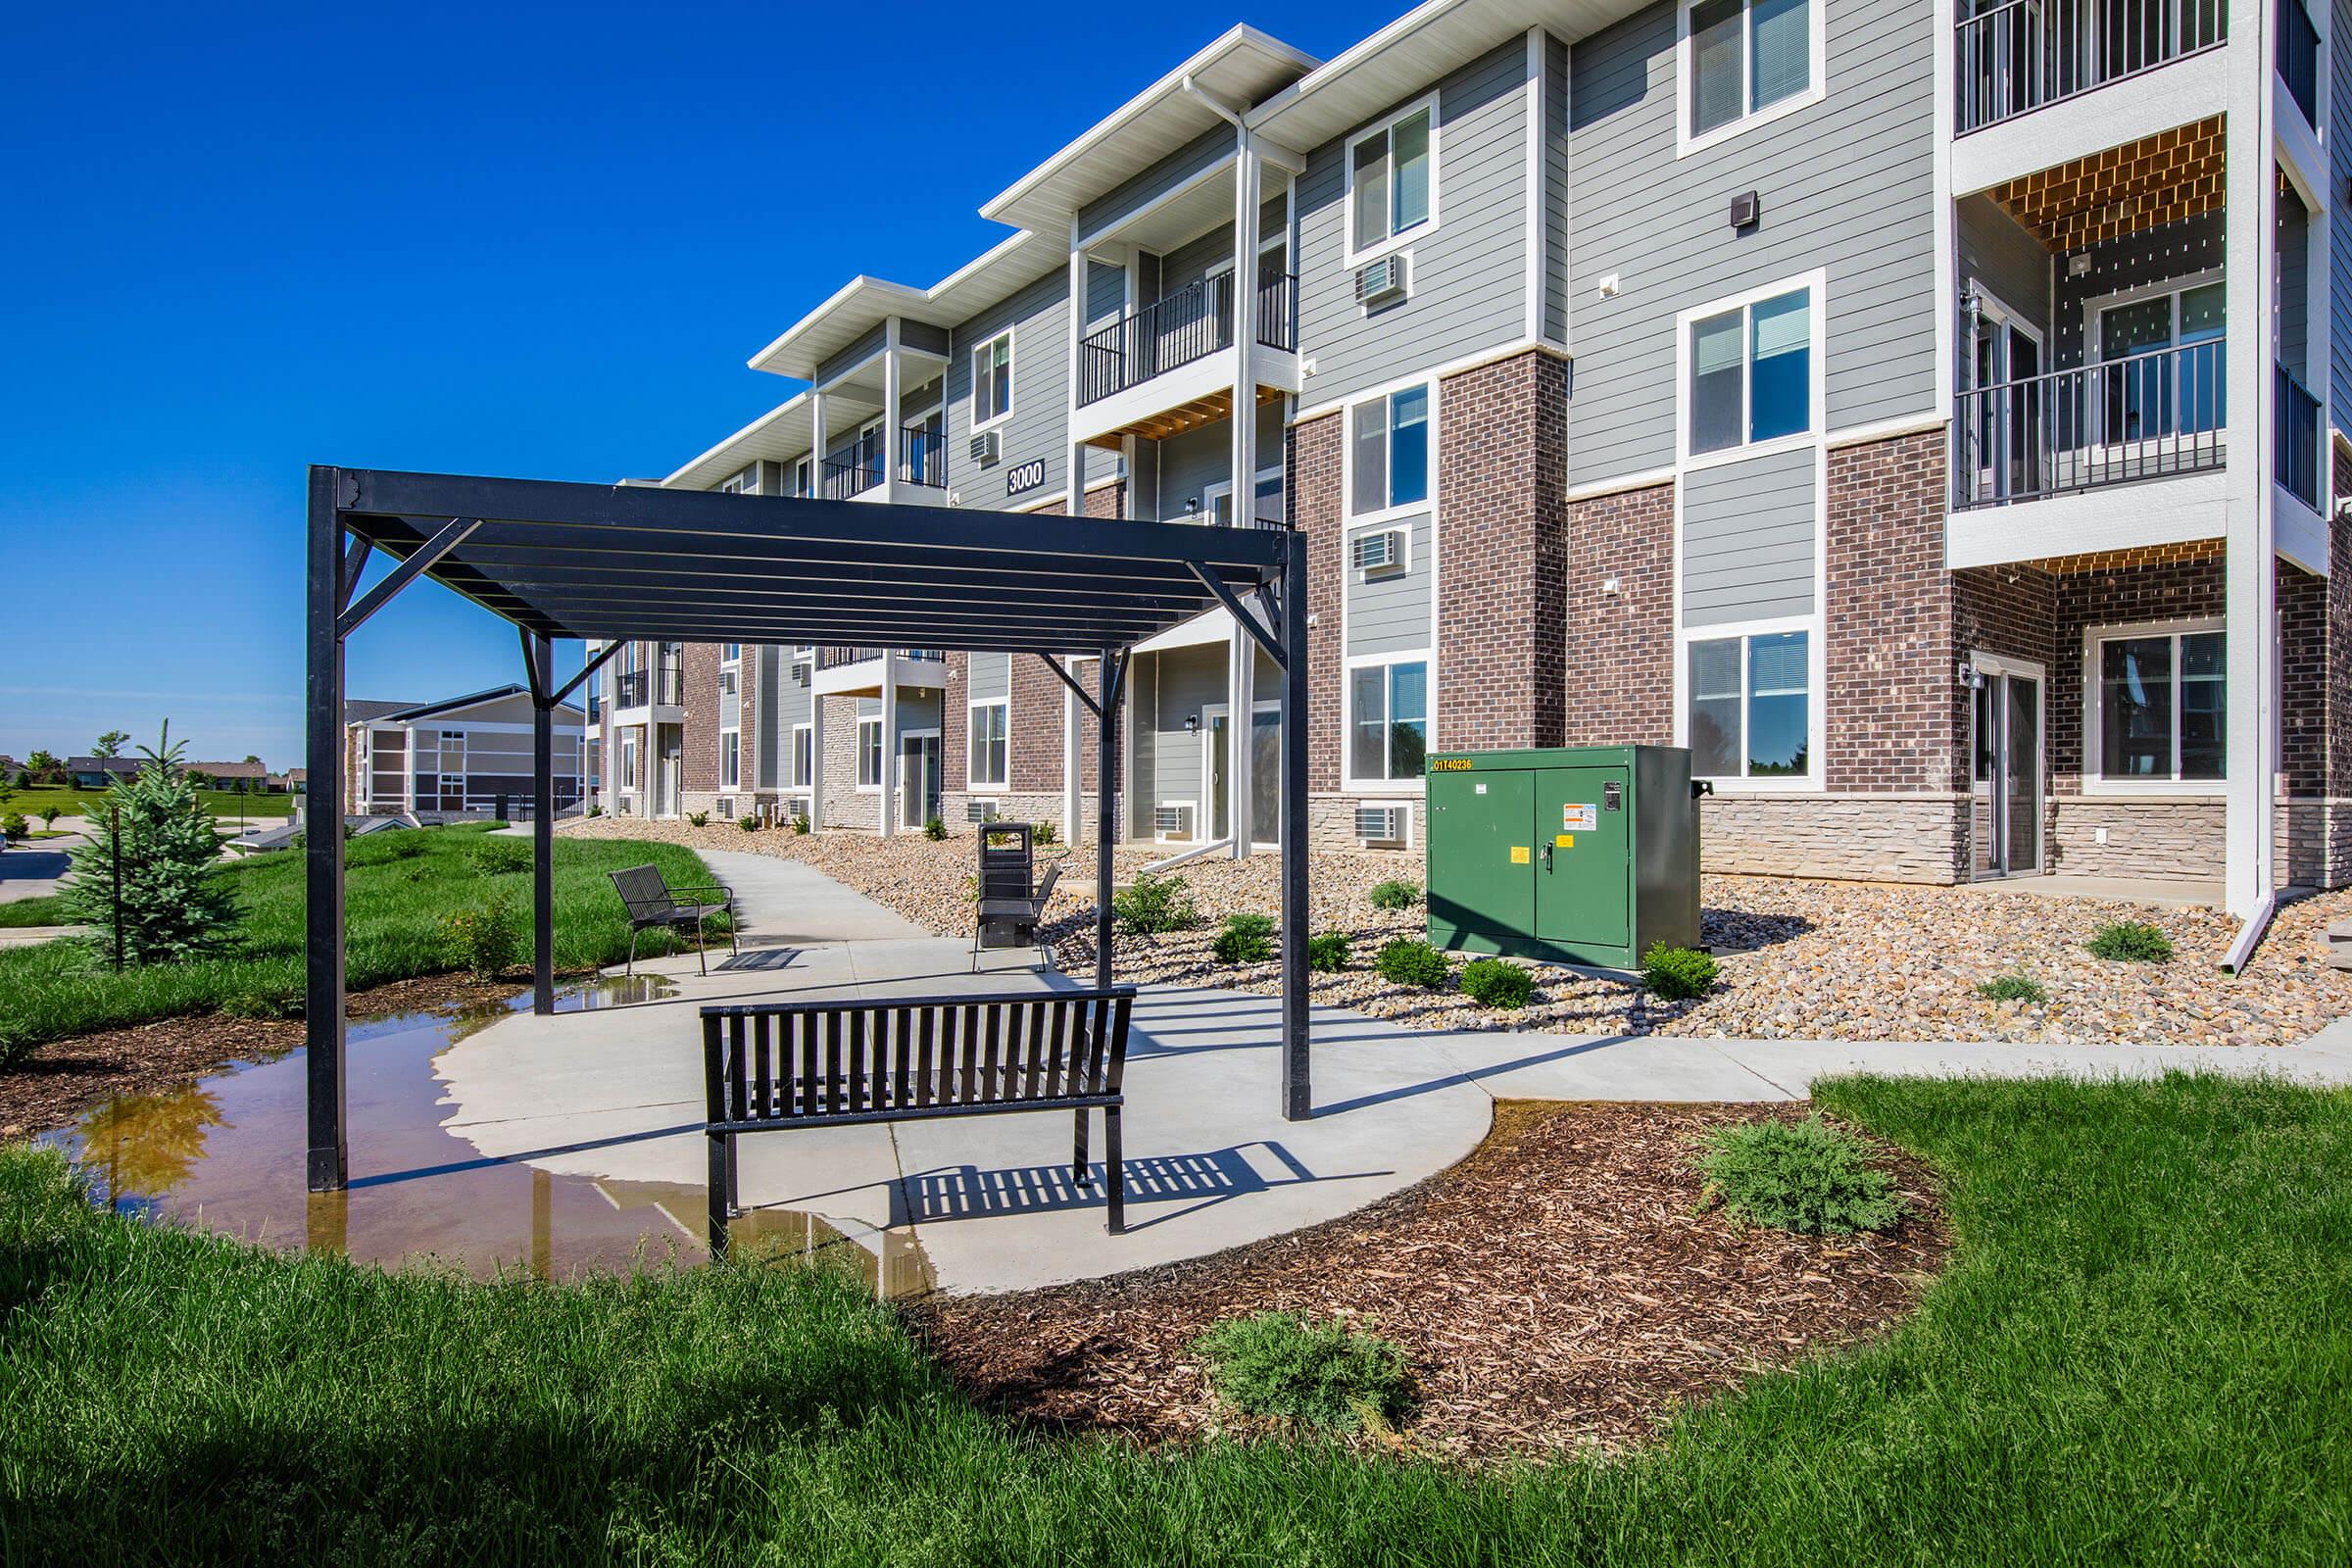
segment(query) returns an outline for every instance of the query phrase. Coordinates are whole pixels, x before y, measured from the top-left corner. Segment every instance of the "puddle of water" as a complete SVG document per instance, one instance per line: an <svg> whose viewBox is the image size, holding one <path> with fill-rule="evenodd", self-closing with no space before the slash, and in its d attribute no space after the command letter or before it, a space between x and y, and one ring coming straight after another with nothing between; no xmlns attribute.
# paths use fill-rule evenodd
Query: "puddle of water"
<svg viewBox="0 0 2352 1568"><path fill-rule="evenodd" d="M355 1133L355 1185L341 1193L312 1194L304 1184L307 1098L304 1050L230 1066L174 1090L112 1100L38 1142L63 1151L89 1183L93 1200L125 1213L230 1234L279 1249L328 1251L385 1267L426 1262L485 1277L521 1267L544 1280L705 1260L706 1196L703 1187L559 1175L515 1161L489 1158L441 1125L447 1109L434 1062L452 1045L530 1005L527 992L503 1004L373 1020L352 1026L346 1047L349 1122ZM777 1210L752 1213L733 1222L730 1241L756 1256L794 1255L851 1270L882 1295L930 1290L931 1267L909 1237L890 1233L852 1238L816 1215ZM672 981L650 975L580 983L558 992L559 1012L637 1004L673 995Z"/></svg>

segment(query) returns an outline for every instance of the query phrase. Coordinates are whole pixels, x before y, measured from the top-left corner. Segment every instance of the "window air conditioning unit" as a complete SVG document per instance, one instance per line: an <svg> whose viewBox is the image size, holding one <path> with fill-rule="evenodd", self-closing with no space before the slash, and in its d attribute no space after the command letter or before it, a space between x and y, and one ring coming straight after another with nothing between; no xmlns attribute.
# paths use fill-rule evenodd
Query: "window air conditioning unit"
<svg viewBox="0 0 2352 1568"><path fill-rule="evenodd" d="M1351 560L1353 567L1369 575L1401 571L1405 565L1406 539L1402 529L1380 529L1357 534L1351 543Z"/></svg>
<svg viewBox="0 0 2352 1568"><path fill-rule="evenodd" d="M715 814L724 820L738 816L733 797L718 797L714 803Z"/></svg>
<svg viewBox="0 0 2352 1568"><path fill-rule="evenodd" d="M812 662L796 660L792 666L792 678L795 684L805 688L810 685Z"/></svg>
<svg viewBox="0 0 2352 1568"><path fill-rule="evenodd" d="M1193 838L1194 807L1190 804L1158 806L1154 812L1155 833L1159 838L1175 840L1189 840Z"/></svg>
<svg viewBox="0 0 2352 1568"><path fill-rule="evenodd" d="M998 819L998 803L992 800L971 799L966 803L966 821L975 824L989 823Z"/></svg>
<svg viewBox="0 0 2352 1568"><path fill-rule="evenodd" d="M1001 459L1001 431L992 429L972 436L969 445L969 458L972 463L983 466L995 465Z"/></svg>
<svg viewBox="0 0 2352 1568"><path fill-rule="evenodd" d="M1408 841L1410 808L1404 805L1359 806L1355 813L1355 832L1358 839L1365 844L1403 845Z"/></svg>
<svg viewBox="0 0 2352 1568"><path fill-rule="evenodd" d="M1366 264L1356 270L1353 275L1353 296L1356 304L1369 307L1403 298L1407 291L1406 258L1404 252L1396 252Z"/></svg>

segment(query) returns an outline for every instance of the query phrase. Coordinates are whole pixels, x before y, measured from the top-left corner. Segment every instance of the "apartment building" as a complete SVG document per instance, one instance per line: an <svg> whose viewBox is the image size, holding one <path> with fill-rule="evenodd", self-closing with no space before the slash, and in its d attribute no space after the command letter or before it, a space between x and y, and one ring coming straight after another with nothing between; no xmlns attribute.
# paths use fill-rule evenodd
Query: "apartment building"
<svg viewBox="0 0 2352 1568"><path fill-rule="evenodd" d="M1645 741L1693 749L1711 868L1938 882L2053 872L2226 880L2231 907L2250 910L2278 887L2352 881L2352 585L2336 500L2352 480L2352 227L2334 224L2352 85L2330 40L2351 10L2285 0L2019 0L1959 11L1947 0L1430 1L1326 63L1240 26L1185 61L982 207L1009 236L929 288L856 277L751 360L807 387L668 476L673 487L1304 530L1311 545L1311 823L1318 844L1413 849L1430 749ZM999 815L1088 821L1096 781L1079 707L1041 661L947 650L649 649L684 672L683 700L604 774L633 779L631 808L766 807L870 832ZM1127 839L1248 848L1274 835L1272 670L1221 613L1144 645L1129 683L1115 794Z"/></svg>
<svg viewBox="0 0 2352 1568"><path fill-rule="evenodd" d="M423 704L355 699L345 702L346 813L353 815L417 815L436 819L525 810L533 798L533 715L528 692L518 684ZM584 772L584 713L580 707L564 703L552 710L556 802L560 810L580 803Z"/></svg>

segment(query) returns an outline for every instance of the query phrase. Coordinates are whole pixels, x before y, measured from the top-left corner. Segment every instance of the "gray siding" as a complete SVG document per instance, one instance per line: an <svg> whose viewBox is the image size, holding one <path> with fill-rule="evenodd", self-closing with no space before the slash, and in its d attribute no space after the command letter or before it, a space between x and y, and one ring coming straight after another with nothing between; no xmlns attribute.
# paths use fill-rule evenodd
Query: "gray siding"
<svg viewBox="0 0 2352 1568"><path fill-rule="evenodd" d="M1185 520L1199 514L1188 510L1188 503L1202 502L1205 487L1231 478L1233 434L1226 419L1155 443L1138 442L1139 448L1155 447L1157 472L1152 515L1164 520ZM1258 453L1260 467L1282 467L1285 432L1282 405L1265 403L1258 410Z"/></svg>
<svg viewBox="0 0 2352 1568"><path fill-rule="evenodd" d="M901 319L901 342L906 346L945 356L949 352L951 334L948 329L930 323Z"/></svg>
<svg viewBox="0 0 2352 1568"><path fill-rule="evenodd" d="M2120 292L2221 270L2225 260L2223 213L2217 212L2103 241L2088 247L2090 268L2082 277L2073 276L2062 267L2057 279L2051 351L2053 368L2066 368L2083 365L2086 351L2086 311L2092 301Z"/></svg>
<svg viewBox="0 0 2352 1568"><path fill-rule="evenodd" d="M1298 261L1301 353L1318 363L1301 402L1319 406L1426 368L1522 338L1526 333L1526 46L1516 36L1440 83L1438 105L1438 227L1408 245L1410 297L1368 318L1352 299L1352 271L1346 267L1346 136L1313 151L1297 189Z"/></svg>
<svg viewBox="0 0 2352 1568"><path fill-rule="evenodd" d="M1089 260L1088 277L1088 323L1090 327L1110 321L1122 315L1125 307L1125 269Z"/></svg>
<svg viewBox="0 0 2352 1568"><path fill-rule="evenodd" d="M1984 195L1972 195L1956 203L1955 231L1961 281L1980 281L2011 311L2022 313L2024 321L2048 343L2050 332L2052 258L2038 240Z"/></svg>
<svg viewBox="0 0 2352 1568"><path fill-rule="evenodd" d="M1200 832L1206 832L1206 804L1202 794L1201 742L1198 733L1185 730L1185 717L1201 715L1205 706L1225 703L1228 698L1226 651L1221 645L1168 651L1157 657L1154 686L1152 805L1176 801L1201 801ZM1204 716L1200 728L1207 729Z"/></svg>
<svg viewBox="0 0 2352 1568"><path fill-rule="evenodd" d="M1211 268L1230 261L1234 248L1234 224L1227 221L1161 255L1160 265L1160 296L1171 294L1202 278Z"/></svg>
<svg viewBox="0 0 2352 1568"><path fill-rule="evenodd" d="M967 675L969 700L977 701L1008 696L1009 687L1009 655L1003 653L975 653L970 656Z"/></svg>
<svg viewBox="0 0 2352 1568"><path fill-rule="evenodd" d="M848 347L820 363L813 382L820 387L844 371L880 351L886 340L887 323L877 323Z"/></svg>
<svg viewBox="0 0 2352 1568"><path fill-rule="evenodd" d="M1235 150L1235 131L1224 125L1214 126L1170 156L1081 210L1079 223L1082 234L1090 234L1152 204L1155 200L1185 185L1222 159L1230 158Z"/></svg>
<svg viewBox="0 0 2352 1568"><path fill-rule="evenodd" d="M2277 230L2278 276L2277 280L2278 341L2277 352L2279 363L2309 389L2317 383L2306 362L2309 314L2309 214L2292 186L2278 192Z"/></svg>
<svg viewBox="0 0 2352 1568"><path fill-rule="evenodd" d="M1933 145L1935 49L1942 46L1928 0L1826 0L1827 97L1821 102L1687 158L1676 159L1676 7L1663 0L1572 50L1572 271L1576 395L1571 410L1572 483L1665 467L1675 460L1676 313L1816 268L1827 270L1827 426L1832 430L1933 411L1942 404L1934 380L1935 294ZM1748 189L1761 195L1762 223L1741 235L1728 227L1729 201ZM1622 281L1614 299L1598 298L1597 279L1613 271Z"/></svg>
<svg viewBox="0 0 2352 1568"><path fill-rule="evenodd" d="M1346 600L1346 651L1348 656L1398 653L1432 647L1434 604L1431 564L1432 528L1430 514L1423 513L1397 523L1384 523L1381 527L1403 526L1409 531L1409 569L1368 578L1348 564L1354 536L1372 529L1348 529L1342 563Z"/></svg>
<svg viewBox="0 0 2352 1568"><path fill-rule="evenodd" d="M1804 448L1762 458L1694 470L1683 475L1681 492L1683 624L1695 627L1812 612L1818 515L1814 449Z"/></svg>
<svg viewBox="0 0 2352 1568"><path fill-rule="evenodd" d="M946 381L951 484L959 506L995 510L1029 510L1063 487L1067 466L1066 422L1069 279L1065 269L1054 272L956 329ZM1014 333L1012 416L1002 428L1002 462L983 468L970 462L971 350L1009 326ZM1005 496L1005 474L1032 459L1043 459L1046 482L1016 498Z"/></svg>
<svg viewBox="0 0 2352 1568"><path fill-rule="evenodd" d="M1544 41L1544 218L1543 227L1544 258L1544 336L1556 343L1566 342L1570 317L1570 256L1572 166L1569 126L1569 46L1546 34Z"/></svg>

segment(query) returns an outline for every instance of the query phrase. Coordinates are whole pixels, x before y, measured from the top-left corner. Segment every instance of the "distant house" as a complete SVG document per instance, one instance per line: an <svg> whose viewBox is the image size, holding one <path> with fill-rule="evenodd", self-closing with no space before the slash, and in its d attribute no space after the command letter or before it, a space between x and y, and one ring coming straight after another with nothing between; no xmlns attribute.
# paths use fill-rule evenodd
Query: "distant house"
<svg viewBox="0 0 2352 1568"><path fill-rule="evenodd" d="M533 790L532 705L526 689L512 685L423 705L354 699L346 702L346 810L353 815L415 813L427 815L487 814L527 805ZM579 705L560 705L553 712L555 796L559 810L580 801L585 714Z"/></svg>
<svg viewBox="0 0 2352 1568"><path fill-rule="evenodd" d="M120 780L130 778L137 773L142 761L139 758L119 756L110 758L74 757L64 760L64 768L72 784L81 789L105 789Z"/></svg>
<svg viewBox="0 0 2352 1568"><path fill-rule="evenodd" d="M199 776L216 788L237 790L242 785L249 793L274 793L284 789L282 776L273 774L261 762L192 761L181 764L181 772Z"/></svg>

